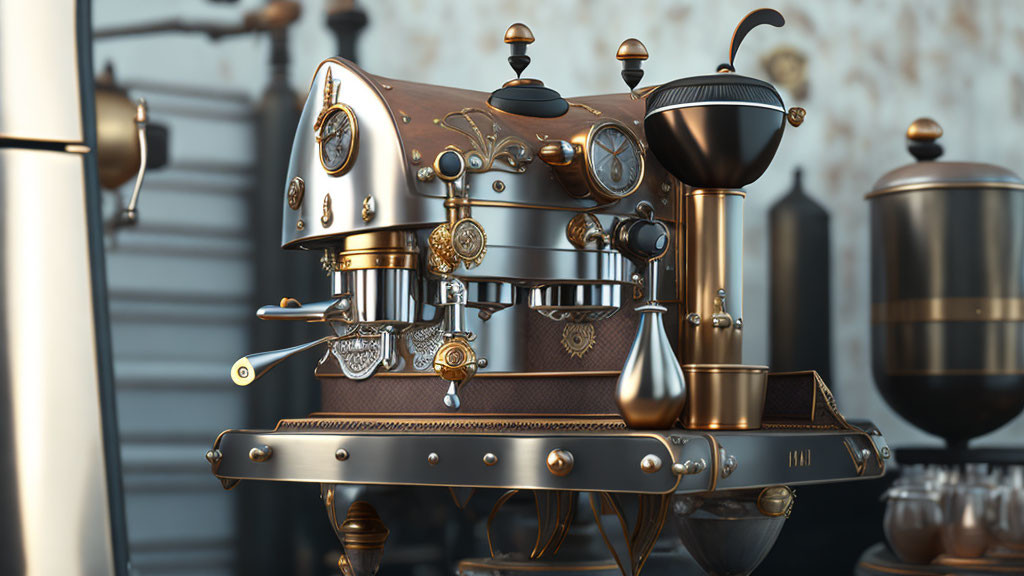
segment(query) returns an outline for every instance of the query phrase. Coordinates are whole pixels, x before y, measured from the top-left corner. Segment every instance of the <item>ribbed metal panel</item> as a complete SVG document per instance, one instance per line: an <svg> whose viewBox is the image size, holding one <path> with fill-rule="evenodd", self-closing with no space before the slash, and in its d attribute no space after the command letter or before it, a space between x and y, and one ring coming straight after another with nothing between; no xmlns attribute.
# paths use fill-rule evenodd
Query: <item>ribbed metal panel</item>
<svg viewBox="0 0 1024 576"><path fill-rule="evenodd" d="M133 570L141 576L221 576L233 574L236 533L234 498L226 497L219 483L211 478L203 455L222 428L245 425L247 396L231 384L226 372L236 358L247 352L252 245L247 227L253 168L251 103L242 95L149 84L126 82L134 95L144 96L149 103L152 121L170 128L169 165L147 175L140 204L140 221L136 227L107 233L107 257L116 386L121 437L130 550ZM109 212L113 213L114 195L108 194Z"/></svg>

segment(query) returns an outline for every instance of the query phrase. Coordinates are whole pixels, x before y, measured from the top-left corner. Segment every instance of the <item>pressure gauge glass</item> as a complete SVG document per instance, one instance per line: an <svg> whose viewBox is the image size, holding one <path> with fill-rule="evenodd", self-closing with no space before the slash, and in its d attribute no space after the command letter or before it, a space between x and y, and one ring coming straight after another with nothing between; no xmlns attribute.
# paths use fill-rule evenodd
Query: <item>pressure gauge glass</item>
<svg viewBox="0 0 1024 576"><path fill-rule="evenodd" d="M356 144L357 132L354 115L348 107L337 103L328 114L321 127L318 139L320 146L320 159L323 167L329 174L338 175L345 171L351 163Z"/></svg>
<svg viewBox="0 0 1024 576"><path fill-rule="evenodd" d="M614 198L621 198L627 196L637 189L643 175L643 160L638 142L635 137L624 128L615 124L606 124L595 129L590 138L588 154L591 173L594 179L603 192Z"/></svg>

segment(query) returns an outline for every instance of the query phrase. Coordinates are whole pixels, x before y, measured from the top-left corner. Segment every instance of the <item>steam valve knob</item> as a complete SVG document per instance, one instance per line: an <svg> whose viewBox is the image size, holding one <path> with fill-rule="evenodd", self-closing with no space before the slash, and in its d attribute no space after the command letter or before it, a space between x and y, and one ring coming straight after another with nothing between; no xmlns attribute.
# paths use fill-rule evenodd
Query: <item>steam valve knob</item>
<svg viewBox="0 0 1024 576"><path fill-rule="evenodd" d="M531 58L525 54L528 45L535 41L531 30L525 24L519 23L515 23L508 28L504 37L504 42L510 46L510 55L507 60L519 78L530 62Z"/></svg>
<svg viewBox="0 0 1024 576"><path fill-rule="evenodd" d="M622 64L621 76L631 91L638 85L644 74L642 67L642 63L649 58L648 52L644 44L635 38L631 38L622 42L617 50L616 57Z"/></svg>
<svg viewBox="0 0 1024 576"><path fill-rule="evenodd" d="M636 253L645 255L649 258L660 256L665 250L667 246L668 237L663 225L654 222L646 221L639 221L631 228L629 236L629 248Z"/></svg>

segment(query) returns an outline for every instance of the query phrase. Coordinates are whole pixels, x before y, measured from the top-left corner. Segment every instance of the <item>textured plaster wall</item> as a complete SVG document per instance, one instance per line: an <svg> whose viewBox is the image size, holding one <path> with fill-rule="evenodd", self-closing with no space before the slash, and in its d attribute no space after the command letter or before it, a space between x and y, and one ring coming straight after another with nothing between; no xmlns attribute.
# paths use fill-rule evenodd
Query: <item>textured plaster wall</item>
<svg viewBox="0 0 1024 576"><path fill-rule="evenodd" d="M529 24L538 40L529 48L533 61L526 75L540 78L566 96L624 90L614 49L627 37L641 38L651 53L644 84L713 71L726 58L732 28L749 10L768 5L781 10L788 22L784 29L758 29L746 39L737 61L738 72L766 78L762 57L785 45L806 56L807 91L802 100L783 88L785 104L807 108L807 121L799 130L788 130L774 164L760 180L749 187L745 218L745 360L754 363L767 362L767 210L788 189L793 166L804 165L806 187L832 214L832 263L833 387L847 416L874 418L896 446L939 442L902 422L883 402L870 379L868 212L863 196L884 172L912 160L904 148L903 133L908 123L920 115L931 115L945 127L946 159L989 161L1024 173L1024 43L1024 3L1017 0L964 0L678 1L587 1L377 0L362 2L371 22L359 44L361 64L374 74L490 91L512 76L501 39L506 26L518 20ZM258 36L211 42L201 36L179 36L103 41L96 50L97 66L114 53L120 77L239 89L258 97L267 77L268 42ZM171 16L234 21L239 11L260 5L252 0L226 6L195 0L149 2L95 0L96 27ZM304 94L317 62L334 54L335 44L324 23L325 0L309 0L291 35L293 85ZM1024 417L984 440L989 444L1022 444Z"/></svg>

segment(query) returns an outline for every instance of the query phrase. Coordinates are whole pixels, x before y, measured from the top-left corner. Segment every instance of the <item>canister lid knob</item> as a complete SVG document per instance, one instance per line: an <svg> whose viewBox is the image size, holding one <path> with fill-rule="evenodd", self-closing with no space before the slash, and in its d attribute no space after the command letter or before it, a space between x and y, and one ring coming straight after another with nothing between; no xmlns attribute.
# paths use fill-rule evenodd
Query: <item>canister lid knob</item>
<svg viewBox="0 0 1024 576"><path fill-rule="evenodd" d="M906 133L909 152L919 161L926 161L933 160L941 156L943 152L942 146L935 141L943 135L942 127L934 120L926 117L916 119L910 124Z"/></svg>

